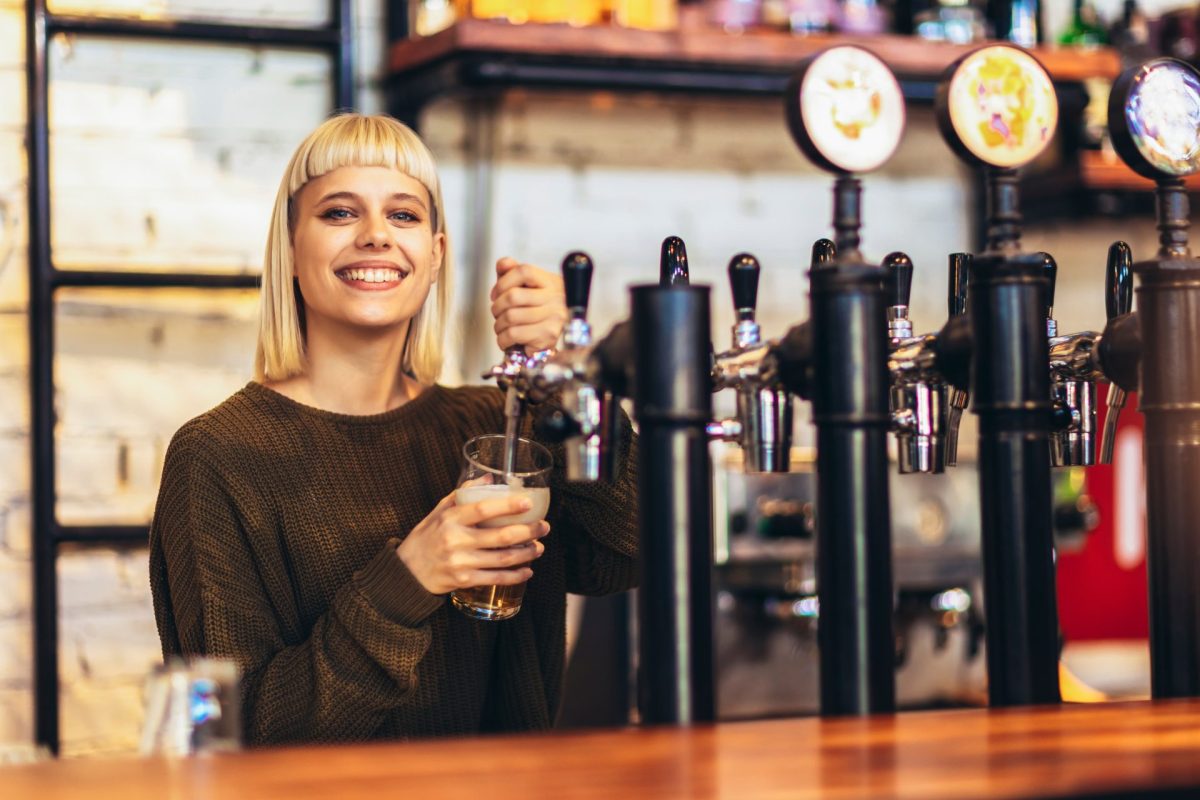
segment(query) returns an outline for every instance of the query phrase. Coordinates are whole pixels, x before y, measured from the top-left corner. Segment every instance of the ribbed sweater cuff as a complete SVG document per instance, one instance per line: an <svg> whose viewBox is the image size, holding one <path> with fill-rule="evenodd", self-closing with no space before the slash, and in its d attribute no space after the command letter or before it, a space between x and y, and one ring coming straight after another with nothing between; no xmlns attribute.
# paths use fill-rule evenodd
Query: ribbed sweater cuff
<svg viewBox="0 0 1200 800"><path fill-rule="evenodd" d="M360 591L381 614L398 623L410 627L417 627L442 605L445 597L429 593L413 575L397 554L399 539L391 538L385 546L363 569L356 573L355 580Z"/></svg>

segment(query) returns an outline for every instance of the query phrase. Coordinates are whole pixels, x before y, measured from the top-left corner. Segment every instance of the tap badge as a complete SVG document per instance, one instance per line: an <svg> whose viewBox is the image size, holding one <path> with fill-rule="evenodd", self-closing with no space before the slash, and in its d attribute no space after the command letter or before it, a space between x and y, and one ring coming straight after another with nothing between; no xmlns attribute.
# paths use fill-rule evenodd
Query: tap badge
<svg viewBox="0 0 1200 800"><path fill-rule="evenodd" d="M1055 133L1058 119L1057 97L1049 75L1039 62L1024 50L1008 45L994 45L981 48L969 54L951 67L952 73L948 83L944 82L938 94L939 116L948 118L950 131L957 142L971 157L993 167L1012 168L1029 163L1047 147Z"/></svg>
<svg viewBox="0 0 1200 800"><path fill-rule="evenodd" d="M836 172L857 173L871 171L883 165L898 147L905 126L905 103L900 87L893 73L877 56L857 46L838 46L825 51L809 61L793 82L788 97L789 122L793 136L807 155L824 168Z"/></svg>
<svg viewBox="0 0 1200 800"><path fill-rule="evenodd" d="M1188 65L1171 59L1156 59L1136 68L1130 84L1124 112L1129 134L1139 153L1151 167L1168 176L1187 176L1200 169L1200 75Z"/></svg>

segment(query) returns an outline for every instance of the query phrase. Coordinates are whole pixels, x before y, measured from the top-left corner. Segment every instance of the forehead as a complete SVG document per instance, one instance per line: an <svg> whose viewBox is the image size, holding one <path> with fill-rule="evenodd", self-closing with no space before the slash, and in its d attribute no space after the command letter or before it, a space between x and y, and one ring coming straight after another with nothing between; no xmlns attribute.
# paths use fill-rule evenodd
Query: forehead
<svg viewBox="0 0 1200 800"><path fill-rule="evenodd" d="M297 199L305 203L315 203L328 194L347 192L369 201L386 199L395 194L413 195L426 205L430 202L429 193L421 182L409 175L393 168L377 166L346 166L336 168L309 181L297 194Z"/></svg>

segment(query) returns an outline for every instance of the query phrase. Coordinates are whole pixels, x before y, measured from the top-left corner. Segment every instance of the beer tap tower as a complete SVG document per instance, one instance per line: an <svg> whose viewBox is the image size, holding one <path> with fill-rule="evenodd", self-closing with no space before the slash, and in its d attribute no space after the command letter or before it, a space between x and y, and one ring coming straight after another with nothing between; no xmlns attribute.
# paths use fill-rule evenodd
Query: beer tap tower
<svg viewBox="0 0 1200 800"><path fill-rule="evenodd" d="M943 136L962 159L984 169L987 192L987 240L984 252L974 257L969 279L968 308L971 350L969 388L979 423L979 459L989 695L992 706L1059 702L1058 639L1053 548L1050 467L1051 392L1046 317L1048 287L1041 254L1022 254L1016 168L1030 162L1049 144L1057 125L1057 99L1049 75L1039 62L1021 48L995 44L972 51L950 67L937 92L936 109Z"/></svg>
<svg viewBox="0 0 1200 800"><path fill-rule="evenodd" d="M679 237L667 237L661 248L659 284L631 287L632 315L593 344L585 317L593 263L583 252L567 255L562 266L570 317L561 351L507 371L499 368L488 374L514 387L521 402L546 399L558 391L560 408L542 416L537 429L543 437L567 444L568 479L588 481L612 478L616 461L618 397L631 397L639 426L638 475L641 578L639 604L638 709L643 724L686 724L715 720L715 671L713 634L711 465L707 449L712 421L711 349L708 287L690 286L686 248Z"/></svg>
<svg viewBox="0 0 1200 800"><path fill-rule="evenodd" d="M705 722L715 720L714 599L712 589L712 480L708 444L712 418L710 288L690 285L686 252L682 240L671 236L662 243L659 284L631 287L631 335L633 351L632 397L639 428L639 492L642 577L639 593L639 711L644 724Z"/></svg>
<svg viewBox="0 0 1200 800"><path fill-rule="evenodd" d="M888 337L882 324L886 307L883 270L865 262L859 250L861 183L854 175L880 168L896 150L904 129L904 99L894 75L875 55L859 47L839 45L807 60L789 85L785 98L789 127L798 146L815 164L836 175L834 190L835 259L827 260L815 250L810 274L812 379L809 385L817 434L817 540L821 706L823 715L858 715L895 710L893 607L886 437L889 427Z"/></svg>
<svg viewBox="0 0 1200 800"><path fill-rule="evenodd" d="M1131 314L1111 319L1103 335L1111 344L1101 352L1106 372L1124 389L1138 389L1140 409L1145 417L1145 455L1152 692L1156 698L1200 697L1200 540L1195 533L1200 514L1200 329L1200 260L1192 255L1188 245L1189 205L1183 179L1200 171L1200 72L1184 62L1161 57L1126 71L1113 86L1109 107L1109 126L1116 151L1133 170L1156 182L1157 219L1160 245L1156 258L1133 265L1138 277L1136 327L1128 325ZM1128 369L1140 338L1140 371Z"/></svg>

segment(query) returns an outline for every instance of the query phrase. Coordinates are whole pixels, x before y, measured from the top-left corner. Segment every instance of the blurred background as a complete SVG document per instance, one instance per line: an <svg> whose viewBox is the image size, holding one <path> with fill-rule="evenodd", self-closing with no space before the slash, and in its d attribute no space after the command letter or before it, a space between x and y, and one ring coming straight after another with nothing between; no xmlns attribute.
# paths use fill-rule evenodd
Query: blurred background
<svg viewBox="0 0 1200 800"><path fill-rule="evenodd" d="M978 177L953 157L935 129L930 88L961 46L991 35L1040 48L1065 98L1059 142L1024 178L1025 249L1050 251L1059 261L1056 314L1061 332L1103 327L1103 260L1112 238L1124 238L1141 257L1156 250L1150 186L1118 166L1103 133L1107 87L1125 63L1164 53L1196 61L1198 9L1191 1L771 0L473 0L353 0L347 26L330 0L51 0L0 0L0 744L35 743L35 641L53 654L58 683L40 690L57 704L63 755L126 753L137 749L144 677L161 659L149 598L145 550L133 534L150 519L165 447L178 425L222 400L250 379L256 319L255 290L270 207L283 166L298 141L337 106L338 69L358 111L388 111L417 126L439 160L455 257L455 316L444 384L470 382L497 357L486 300L495 259L507 254L554 269L569 250L584 249L596 260L590 321L600 334L626 315L628 284L656 280L659 242L676 234L687 243L694 283L713 283L714 340L721 346L734 319L723 270L732 254L749 250L763 262L758 320L769 337L805 318L810 245L830 232L831 179L803 159L786 132L778 91L795 62L827 43L853 37L895 65L909 99L907 136L887 167L865 178L863 251L871 258L904 249L917 265L911 315L918 331L935 331L946 318L946 257L979 247ZM717 447L720 704L726 718L815 712L814 624L807 405L796 404L801 466L794 475L753 478L739 473L737 453ZM966 428L957 473L894 478L900 701L909 707L981 702L984 695L973 428ZM1065 660L1084 682L1108 696L1134 696L1148 690L1139 419L1129 412L1115 465L1059 474L1059 560ZM624 600L574 614L602 633L576 653L570 686L621 685ZM247 276L206 289L120 286L120 279L67 278L48 303L31 302L31 241L49 243L48 262L62 272ZM54 480L34 475L31 376L48 366L52 380ZM246 36L225 43L208 25L341 32L319 46L262 44ZM48 220L30 219L29 134L46 125ZM607 710L568 699L567 724L622 720L617 690ZM60 527L125 533L41 546L48 517ZM49 105L29 126L29 76L47 80ZM75 22L50 29L33 53L29 25L46 14ZM31 363L30 326L52 329L55 346ZM35 561L58 580L35 607ZM165 23L196 26L190 39L160 35Z"/></svg>

